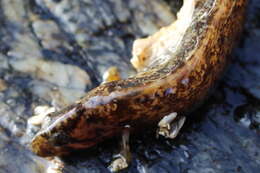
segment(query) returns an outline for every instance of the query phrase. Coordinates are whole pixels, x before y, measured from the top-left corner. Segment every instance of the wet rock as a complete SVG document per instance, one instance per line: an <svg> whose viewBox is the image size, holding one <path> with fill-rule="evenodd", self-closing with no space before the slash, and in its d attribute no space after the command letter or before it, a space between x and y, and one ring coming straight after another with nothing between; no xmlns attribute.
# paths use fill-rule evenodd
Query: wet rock
<svg viewBox="0 0 260 173"><path fill-rule="evenodd" d="M66 38L60 31L59 27L54 21L48 20L41 20L37 19L34 21L32 21L32 26L35 33L37 37L41 42L42 46L44 49L55 50L59 49L60 47L64 47L68 49L72 49L72 47L67 43Z"/></svg>
<svg viewBox="0 0 260 173"><path fill-rule="evenodd" d="M137 23L139 28L142 32L142 33L146 35L150 35L157 31L162 26L168 25L169 24L176 19L175 15L173 15L172 11L171 13L170 6L162 1L155 0L155 1L144 0L141 0L137 1L129 1L129 7L133 9L136 9L137 13L134 13L134 18ZM147 11L147 8L151 10L152 11ZM159 16L157 16L153 14L157 14Z"/></svg>
<svg viewBox="0 0 260 173"><path fill-rule="evenodd" d="M44 82L38 80L34 80L29 83L29 87L31 87L31 92L41 98L45 100L49 100L52 104L54 106L57 108L61 108L65 106L66 105L70 104L76 100L77 100L83 96L85 92L85 90L83 89L77 89L65 87L57 87L57 86L50 83Z"/></svg>
<svg viewBox="0 0 260 173"><path fill-rule="evenodd" d="M0 53L0 69L3 70L8 68L8 64L7 59L5 56Z"/></svg>
<svg viewBox="0 0 260 173"><path fill-rule="evenodd" d="M3 140L0 137L0 151L1 149L0 156L0 164L1 172L9 172L22 173L26 172L27 173L44 172L44 168L36 164L36 162L34 162L32 158L33 156L29 154L28 155L28 150L25 150L25 148L19 145L12 142L7 142Z"/></svg>
<svg viewBox="0 0 260 173"><path fill-rule="evenodd" d="M259 107L254 107L250 104L246 104L237 107L234 112L234 119L239 122L243 125L248 128L255 128L259 129L260 123L260 118L259 120L260 114L260 112Z"/></svg>
<svg viewBox="0 0 260 173"><path fill-rule="evenodd" d="M65 87L75 89L84 90L86 86L90 83L89 77L86 72L85 72L76 66L69 65L58 63L60 62L52 62L37 58L27 58L22 60L12 61L10 63L14 70L15 70L22 73L26 73L37 79L44 80L48 82L61 87Z"/></svg>
<svg viewBox="0 0 260 173"><path fill-rule="evenodd" d="M29 142L39 128L34 127L27 123L29 118L34 115L33 110L40 105L54 106L60 108L73 102L83 96L85 92L98 85L102 80L103 73L111 66L116 66L124 78L134 73L130 61L133 40L152 33L161 27L170 23L175 19L176 3L179 7L179 1L157 0L81 0L77 1L63 0L34 0L30 1L12 0L0 0L0 127L0 172L27 173L33 172L38 173L50 170L48 160L34 156L29 149ZM256 172L260 169L259 137L260 75L259 40L260 42L259 7L258 0L250 0L245 32L238 47L233 53L234 59L229 69L212 96L200 109L190 115L179 136L174 140L156 139L153 130L148 130L140 137L131 137L131 143L130 147L133 153L134 160L126 172L215 172L243 172L247 173ZM107 168L112 156L118 148L118 141L113 139L92 149L64 158L64 166L62 172L76 173L91 172L108 172Z"/></svg>
<svg viewBox="0 0 260 173"><path fill-rule="evenodd" d="M89 77L87 73L76 66L63 64L58 62L53 62L38 58L25 58L25 59L13 61L10 61L10 64L13 68L15 70L22 73L26 73L36 79L35 81L31 81L32 92L40 96L44 97L49 95L55 97L57 95L62 95L62 100L58 101L60 105L61 102L68 104L83 96L86 87L91 84ZM42 80L46 82L45 86L42 81L40 85L37 85L37 80ZM67 94L74 92L75 90L75 94ZM47 97L47 99L51 99L51 97ZM48 91L53 90L53 93ZM52 89L56 87L59 89ZM60 100L57 97L56 100ZM56 94L54 94L56 90Z"/></svg>

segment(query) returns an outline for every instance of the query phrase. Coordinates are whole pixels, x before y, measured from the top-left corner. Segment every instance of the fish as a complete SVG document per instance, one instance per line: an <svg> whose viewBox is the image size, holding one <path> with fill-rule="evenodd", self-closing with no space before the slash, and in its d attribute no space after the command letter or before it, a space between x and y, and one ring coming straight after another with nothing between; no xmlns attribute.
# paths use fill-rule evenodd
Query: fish
<svg viewBox="0 0 260 173"><path fill-rule="evenodd" d="M126 79L122 79L101 84L87 93L82 99L60 111L48 114L43 125L41 130L35 135L31 142L31 148L34 153L42 157L57 156L62 156L76 150L86 149L115 136L119 136L123 131L125 126L129 126L131 133L144 131L149 127L154 127L163 117L174 112L183 115L193 111L209 94L223 74L230 59L232 50L237 43L243 29L247 0L184 0L183 5L177 15L177 20L148 37L136 40L133 45L133 55L131 62L137 71L136 75L130 77Z"/></svg>

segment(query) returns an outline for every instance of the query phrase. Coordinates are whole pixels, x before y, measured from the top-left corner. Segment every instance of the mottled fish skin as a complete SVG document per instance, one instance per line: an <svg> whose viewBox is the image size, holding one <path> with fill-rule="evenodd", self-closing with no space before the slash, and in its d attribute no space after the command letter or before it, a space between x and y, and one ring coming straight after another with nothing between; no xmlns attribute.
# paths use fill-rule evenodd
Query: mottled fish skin
<svg viewBox="0 0 260 173"><path fill-rule="evenodd" d="M32 140L32 151L42 157L66 154L74 150L88 148L106 139L120 134L125 125L130 125L132 130L145 130L146 127L154 125L166 115L172 112L184 113L189 111L209 94L209 91L220 77L224 70L230 58L230 54L242 30L246 5L246 0L195 0L195 7L192 25L188 27L182 40L181 45L171 58L164 65L158 64L147 68L146 71L139 72L136 76L127 79L105 83L87 93L86 96L75 104L61 111L49 115L50 123L47 127L43 128Z"/></svg>

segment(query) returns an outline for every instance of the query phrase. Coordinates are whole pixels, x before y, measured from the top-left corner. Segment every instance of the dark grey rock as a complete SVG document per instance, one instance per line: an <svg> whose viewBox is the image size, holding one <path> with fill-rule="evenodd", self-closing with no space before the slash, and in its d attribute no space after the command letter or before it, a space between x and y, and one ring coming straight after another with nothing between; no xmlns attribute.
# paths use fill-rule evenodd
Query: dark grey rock
<svg viewBox="0 0 260 173"><path fill-rule="evenodd" d="M102 80L102 75L109 66L118 66L124 77L134 73L129 61L131 56L132 42L137 38L151 34L161 27L170 23L175 18L172 11L176 11L174 1L164 0L80 0L76 1L64 0L12 0L0 0L0 173L10 172L17 173L39 173L44 171L48 161L37 157L29 151L28 143L39 128L27 124L27 120L33 115L34 108L39 105L55 105L61 107L66 105L81 97L85 92L98 85ZM245 29L238 47L233 54L233 60L227 72L208 101L197 110L189 115L188 120L177 139L173 140L155 139L154 131L150 130L139 136L131 137L131 148L134 158L130 167L122 172L148 172L219 173L228 172L255 173L260 171L260 43L260 15L259 11L260 7L258 0L250 0ZM76 153L64 159L64 164L63 172L75 173L94 172L108 172L108 166L113 154L117 152L118 146L117 140L109 140L105 143L84 152Z"/></svg>

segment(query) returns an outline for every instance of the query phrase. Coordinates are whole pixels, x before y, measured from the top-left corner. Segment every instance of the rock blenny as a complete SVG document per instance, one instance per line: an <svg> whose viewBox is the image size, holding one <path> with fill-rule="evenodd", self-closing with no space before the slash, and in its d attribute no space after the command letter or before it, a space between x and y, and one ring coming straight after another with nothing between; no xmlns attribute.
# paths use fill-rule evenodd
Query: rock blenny
<svg viewBox="0 0 260 173"><path fill-rule="evenodd" d="M32 141L32 149L37 155L42 156L64 155L71 151L90 147L113 136L120 135L126 125L130 125L132 131L137 130L142 130L149 125L154 125L160 121L163 117L173 112L180 114L188 113L209 94L209 91L220 77L225 67L229 60L229 55L242 30L246 0L185 0L182 8L178 14L178 19L171 25L162 29L153 35L145 39L138 40L134 43L132 64L137 68L138 72L136 75L127 79L105 83L87 93L85 97L76 103L58 112L52 113L47 116L47 121L41 131L36 135Z"/></svg>

